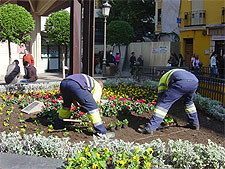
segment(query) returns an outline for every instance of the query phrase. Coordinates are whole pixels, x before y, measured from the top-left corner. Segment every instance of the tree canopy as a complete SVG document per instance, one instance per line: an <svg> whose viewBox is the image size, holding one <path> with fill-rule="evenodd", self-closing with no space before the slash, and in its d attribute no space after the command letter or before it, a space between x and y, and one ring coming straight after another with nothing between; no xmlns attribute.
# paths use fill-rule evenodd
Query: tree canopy
<svg viewBox="0 0 225 169"><path fill-rule="evenodd" d="M111 21L109 25L107 27L107 40L108 44L115 44L119 46L122 45L127 45L131 42L134 35L134 33L133 29L129 23L125 21L120 21L116 20L118 21Z"/></svg>
<svg viewBox="0 0 225 169"><path fill-rule="evenodd" d="M34 21L30 13L24 8L18 5L14 4L7 4L0 7L0 41L3 42L8 41L9 59L9 63L11 63L11 55L10 42L16 43L16 44L20 45L25 44L31 40L30 32L34 30Z"/></svg>
<svg viewBox="0 0 225 169"><path fill-rule="evenodd" d="M15 4L7 4L0 7L0 41L3 42L7 41L8 40L11 42L13 42L20 45L23 43L25 44L31 40L30 34L33 29L34 31L34 21L31 15L25 8Z"/></svg>
<svg viewBox="0 0 225 169"><path fill-rule="evenodd" d="M154 19L155 9L154 4L154 0L110 0L110 4L112 5L110 12L110 14L107 20L109 22L113 20L121 20L126 21L133 27L136 41L138 38L139 40L144 36L150 32L152 33L154 30L154 22L153 24ZM104 1L105 0L99 0L100 2L99 1L100 7Z"/></svg>
<svg viewBox="0 0 225 169"><path fill-rule="evenodd" d="M46 19L45 29L47 33L50 40L55 44L59 45L68 46L70 42L70 15L68 11L63 10L51 14L47 20Z"/></svg>

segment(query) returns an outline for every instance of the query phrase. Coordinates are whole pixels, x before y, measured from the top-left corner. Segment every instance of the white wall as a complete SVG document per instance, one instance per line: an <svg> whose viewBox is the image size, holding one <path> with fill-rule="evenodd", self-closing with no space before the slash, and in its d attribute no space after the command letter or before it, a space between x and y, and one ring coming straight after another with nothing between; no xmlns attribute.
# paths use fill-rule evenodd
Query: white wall
<svg viewBox="0 0 225 169"><path fill-rule="evenodd" d="M8 43L6 42L4 43L0 43L0 60L1 58L0 65L0 80L4 80L4 77L6 73L7 67L9 64L9 58L8 47ZM15 43L10 43L11 49L11 55L12 59L11 59L12 61L16 59L19 60L19 65L21 70L21 74L24 74L24 71L22 61L22 56L24 55L20 55L18 52L18 47L19 49L18 45L14 44Z"/></svg>
<svg viewBox="0 0 225 169"><path fill-rule="evenodd" d="M168 60L170 56L171 46L171 42L141 42L139 43L131 43L128 47L128 58L127 63L129 63L130 55L131 57L131 52L135 52L136 59L140 56L138 55L143 55L144 65L145 66L166 66Z"/></svg>

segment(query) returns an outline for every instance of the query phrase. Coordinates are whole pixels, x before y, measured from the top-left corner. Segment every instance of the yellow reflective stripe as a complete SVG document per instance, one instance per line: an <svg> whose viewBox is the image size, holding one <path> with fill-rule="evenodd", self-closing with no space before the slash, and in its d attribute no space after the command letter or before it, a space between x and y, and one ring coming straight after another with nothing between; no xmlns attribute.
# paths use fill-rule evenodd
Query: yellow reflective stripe
<svg viewBox="0 0 225 169"><path fill-rule="evenodd" d="M159 82L158 91L158 93L162 92L163 90L167 90L168 88L168 86L169 80L172 74L176 71L186 71L183 69L173 69L169 71L162 76Z"/></svg>
<svg viewBox="0 0 225 169"><path fill-rule="evenodd" d="M59 118L64 119L65 118L69 118L71 114L70 110L66 110L62 108L60 108L59 113Z"/></svg>
<svg viewBox="0 0 225 169"><path fill-rule="evenodd" d="M168 110L165 109L161 107L157 106L154 111L154 115L158 117L163 118L165 117L168 111Z"/></svg>
<svg viewBox="0 0 225 169"><path fill-rule="evenodd" d="M100 102L101 97L102 93L102 89L100 84L95 80L93 78L94 83L94 87L92 91L92 95L94 99L96 102L97 103L99 104Z"/></svg>
<svg viewBox="0 0 225 169"><path fill-rule="evenodd" d="M186 106L185 111L185 112L189 114L196 113L197 112L196 108L194 104L188 106Z"/></svg>
<svg viewBox="0 0 225 169"><path fill-rule="evenodd" d="M95 112L93 113L88 115L88 116L90 120L94 125L95 126L102 124L102 121L98 110L97 112Z"/></svg>

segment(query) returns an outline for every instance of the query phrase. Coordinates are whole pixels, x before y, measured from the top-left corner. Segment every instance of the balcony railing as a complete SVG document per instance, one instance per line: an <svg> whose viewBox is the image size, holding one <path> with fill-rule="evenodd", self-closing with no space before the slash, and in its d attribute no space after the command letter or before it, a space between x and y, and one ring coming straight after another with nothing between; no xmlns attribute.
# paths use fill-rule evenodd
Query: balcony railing
<svg viewBox="0 0 225 169"><path fill-rule="evenodd" d="M201 25L205 25L205 20L206 14L205 10L198 10L200 11L185 12L184 15L184 26L188 26Z"/></svg>

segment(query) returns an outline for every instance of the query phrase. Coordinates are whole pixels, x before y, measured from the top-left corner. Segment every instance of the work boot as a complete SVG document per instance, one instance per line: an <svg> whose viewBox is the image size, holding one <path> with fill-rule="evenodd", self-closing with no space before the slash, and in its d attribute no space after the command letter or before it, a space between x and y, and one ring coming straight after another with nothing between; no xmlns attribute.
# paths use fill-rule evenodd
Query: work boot
<svg viewBox="0 0 225 169"><path fill-rule="evenodd" d="M54 126L53 126L55 130L62 129L64 129L67 124L68 126L68 122L64 122L62 119L58 118L57 118L54 123Z"/></svg>
<svg viewBox="0 0 225 169"><path fill-rule="evenodd" d="M199 130L200 128L200 126L198 125L192 125L189 123L185 126L183 127L185 128L189 128L195 130Z"/></svg>
<svg viewBox="0 0 225 169"><path fill-rule="evenodd" d="M139 132L143 134L148 134L153 135L153 130L152 130L149 128L145 128L147 127L143 128L138 128L138 132Z"/></svg>
<svg viewBox="0 0 225 169"><path fill-rule="evenodd" d="M113 132L107 132L106 134L98 133L97 132L97 137L106 137L110 139L115 137L115 133Z"/></svg>

